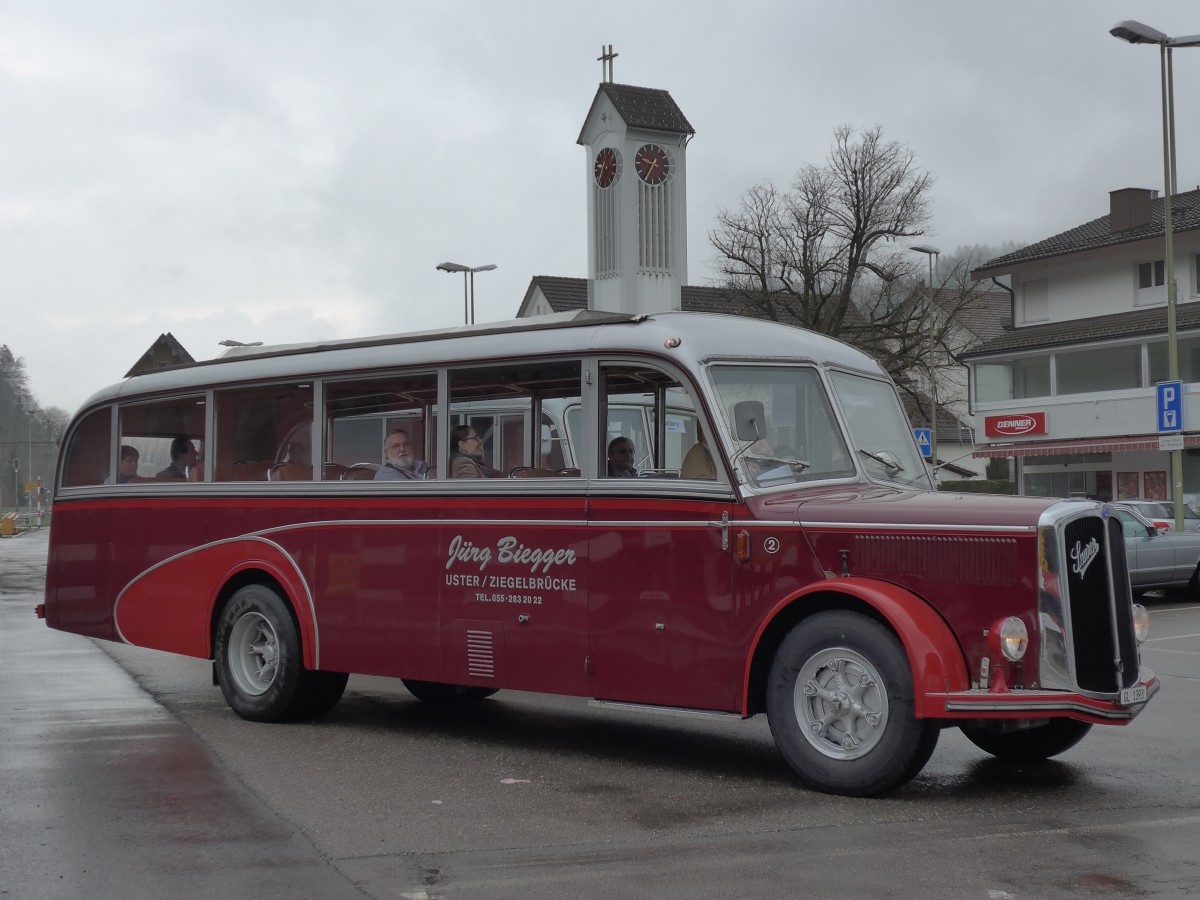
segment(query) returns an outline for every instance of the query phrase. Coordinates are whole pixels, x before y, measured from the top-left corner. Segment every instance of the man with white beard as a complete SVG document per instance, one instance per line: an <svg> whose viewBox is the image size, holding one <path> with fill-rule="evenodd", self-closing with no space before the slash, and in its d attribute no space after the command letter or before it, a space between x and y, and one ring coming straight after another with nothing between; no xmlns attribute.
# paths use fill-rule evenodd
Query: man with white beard
<svg viewBox="0 0 1200 900"><path fill-rule="evenodd" d="M429 467L425 461L415 459L409 435L405 430L397 429L390 432L385 439L385 464L375 473L374 480L425 480L428 476Z"/></svg>

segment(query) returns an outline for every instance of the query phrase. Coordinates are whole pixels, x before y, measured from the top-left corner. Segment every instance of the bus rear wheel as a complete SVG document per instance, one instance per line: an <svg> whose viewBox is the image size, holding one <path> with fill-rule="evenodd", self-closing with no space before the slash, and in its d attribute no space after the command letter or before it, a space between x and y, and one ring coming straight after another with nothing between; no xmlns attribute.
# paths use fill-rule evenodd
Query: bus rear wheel
<svg viewBox="0 0 1200 900"><path fill-rule="evenodd" d="M940 733L939 723L915 718L913 681L907 656L898 638L880 622L855 612L836 610L818 613L797 625L780 644L770 671L766 700L770 728L779 750L805 785L822 792L851 796L874 796L901 785L914 777L931 757Z"/></svg>
<svg viewBox="0 0 1200 900"><path fill-rule="evenodd" d="M320 715L338 702L344 690L347 676L343 673L305 671L303 666L298 629L284 600L274 591L263 585L248 585L235 592L222 612L216 629L215 654L219 684L227 703L241 718L261 722L276 722L298 717Z"/></svg>
<svg viewBox="0 0 1200 900"><path fill-rule="evenodd" d="M449 704L480 701L497 693L496 689L408 679L402 679L403 686L417 699L425 703L445 705Z"/></svg>

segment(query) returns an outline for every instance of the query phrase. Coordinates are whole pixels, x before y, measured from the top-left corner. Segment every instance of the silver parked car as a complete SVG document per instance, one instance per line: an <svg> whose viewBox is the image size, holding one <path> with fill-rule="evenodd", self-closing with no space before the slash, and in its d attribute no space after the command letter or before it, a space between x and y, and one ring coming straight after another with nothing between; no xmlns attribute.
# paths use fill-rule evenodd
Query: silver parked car
<svg viewBox="0 0 1200 900"><path fill-rule="evenodd" d="M1164 530L1175 530L1175 514L1173 501L1157 501L1136 499L1116 501L1122 505L1126 505L1134 509L1144 517ZM1184 530L1190 532L1200 532L1200 515L1195 512L1192 507L1185 503L1183 511L1184 515Z"/></svg>
<svg viewBox="0 0 1200 900"><path fill-rule="evenodd" d="M1112 504L1113 513L1120 519L1123 527L1131 586L1135 595L1156 588L1181 588L1198 589L1197 570L1200 559L1200 532L1162 532L1153 524L1130 506L1118 502Z"/></svg>

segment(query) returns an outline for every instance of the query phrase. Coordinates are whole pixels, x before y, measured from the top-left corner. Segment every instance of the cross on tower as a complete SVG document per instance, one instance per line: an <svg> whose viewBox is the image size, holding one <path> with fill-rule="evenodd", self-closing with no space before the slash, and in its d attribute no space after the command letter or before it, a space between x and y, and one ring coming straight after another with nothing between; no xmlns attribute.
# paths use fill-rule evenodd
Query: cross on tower
<svg viewBox="0 0 1200 900"><path fill-rule="evenodd" d="M613 70L613 61L619 54L614 52L611 44L606 47L602 44L602 55L596 59L602 62L602 81L612 83L614 79Z"/></svg>

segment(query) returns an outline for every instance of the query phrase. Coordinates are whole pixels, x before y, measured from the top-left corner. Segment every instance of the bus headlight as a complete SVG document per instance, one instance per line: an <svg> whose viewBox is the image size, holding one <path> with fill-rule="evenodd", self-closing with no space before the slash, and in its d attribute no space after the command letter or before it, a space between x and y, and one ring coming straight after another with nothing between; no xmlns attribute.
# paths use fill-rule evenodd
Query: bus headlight
<svg viewBox="0 0 1200 900"><path fill-rule="evenodd" d="M993 654L1000 655L1012 662L1018 662L1023 659L1028 647L1028 630L1022 619L1015 617L1010 617L998 623L991 630L991 642L993 646Z"/></svg>
<svg viewBox="0 0 1200 900"><path fill-rule="evenodd" d="M1147 608L1143 605L1134 603L1133 606L1133 622L1136 641L1139 645L1145 642L1149 636L1150 628L1150 620Z"/></svg>

